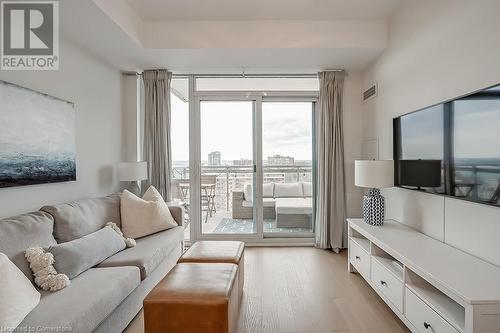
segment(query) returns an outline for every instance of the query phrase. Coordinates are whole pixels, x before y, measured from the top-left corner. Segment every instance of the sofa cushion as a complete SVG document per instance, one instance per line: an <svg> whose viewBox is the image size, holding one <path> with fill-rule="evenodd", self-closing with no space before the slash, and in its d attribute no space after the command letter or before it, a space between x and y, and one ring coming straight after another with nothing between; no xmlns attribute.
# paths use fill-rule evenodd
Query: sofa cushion
<svg viewBox="0 0 500 333"><path fill-rule="evenodd" d="M298 183L276 183L274 187L274 197L276 198L297 197L304 197L303 193L302 184L297 182Z"/></svg>
<svg viewBox="0 0 500 333"><path fill-rule="evenodd" d="M58 273L65 274L69 279L73 279L80 274L122 250L126 248L125 239L109 226L107 226L95 232L69 242L61 243L50 247L46 250L54 255L54 267Z"/></svg>
<svg viewBox="0 0 500 333"><path fill-rule="evenodd" d="M112 313L115 309L140 283L140 277L139 270L135 267L118 267L114 268L94 268L87 271L75 278L68 287L57 292L43 292L39 305L19 324L19 329L33 327L48 327L62 329L59 331L76 332L91 332L105 319Z"/></svg>
<svg viewBox="0 0 500 333"><path fill-rule="evenodd" d="M53 230L54 222L52 216L43 212L34 212L0 220L0 252L4 253L30 280L33 284L34 280L30 267L25 257L25 250L31 247L37 246L46 247L57 244L53 236Z"/></svg>
<svg viewBox="0 0 500 333"><path fill-rule="evenodd" d="M120 198L119 194L114 194L106 197L86 199L76 201L52 206L45 206L40 209L50 214L54 217L54 236L59 243L66 242L79 238L96 231L100 229L108 222L113 222L121 227L120 210Z"/></svg>
<svg viewBox="0 0 500 333"><path fill-rule="evenodd" d="M312 187L312 183L310 182L302 182L303 189L303 193L304 197L312 197L313 191Z"/></svg>
<svg viewBox="0 0 500 333"><path fill-rule="evenodd" d="M263 198L273 198L274 194L274 183L264 183L263 186ZM244 185L244 197L246 201L253 201L253 189L252 184L248 183Z"/></svg>
<svg viewBox="0 0 500 333"><path fill-rule="evenodd" d="M275 199L273 198L263 198L263 207L274 207L275 205ZM253 202L244 200L243 202L242 200L242 206L245 207L253 207Z"/></svg>
<svg viewBox="0 0 500 333"><path fill-rule="evenodd" d="M303 214L307 215L312 214L313 209L312 208L312 200L307 199L303 198L276 198L276 214Z"/></svg>
<svg viewBox="0 0 500 333"><path fill-rule="evenodd" d="M135 247L126 249L105 260L96 267L136 266L140 269L141 279L144 280L151 272L155 270L158 266L172 251L176 247L180 247L184 236L184 227L174 227L174 228L135 240L137 243Z"/></svg>

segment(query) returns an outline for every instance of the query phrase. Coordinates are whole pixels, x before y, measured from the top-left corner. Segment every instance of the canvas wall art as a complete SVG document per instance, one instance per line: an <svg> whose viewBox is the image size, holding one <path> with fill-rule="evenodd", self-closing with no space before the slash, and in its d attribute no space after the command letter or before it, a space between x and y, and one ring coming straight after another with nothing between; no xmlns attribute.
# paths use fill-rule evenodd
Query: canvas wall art
<svg viewBox="0 0 500 333"><path fill-rule="evenodd" d="M75 120L75 112L73 103L6 82L0 80L0 188L39 184L72 181L76 181Z"/></svg>

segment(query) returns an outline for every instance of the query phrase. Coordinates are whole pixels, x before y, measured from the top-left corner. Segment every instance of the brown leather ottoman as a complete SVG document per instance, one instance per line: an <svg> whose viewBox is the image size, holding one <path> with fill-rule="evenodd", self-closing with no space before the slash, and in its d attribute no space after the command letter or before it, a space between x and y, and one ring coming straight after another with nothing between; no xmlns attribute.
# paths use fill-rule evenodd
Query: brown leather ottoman
<svg viewBox="0 0 500 333"><path fill-rule="evenodd" d="M144 301L144 316L145 332L150 333L233 333L236 329L239 311L239 301L236 274L238 269L237 265L228 263L207 264L203 263L179 263L167 275L148 295Z"/></svg>
<svg viewBox="0 0 500 333"><path fill-rule="evenodd" d="M240 300L242 299L244 283L244 255L245 243L238 241L198 241L191 246L181 257L178 262L180 263L185 262L208 263L232 263L238 265L238 283Z"/></svg>

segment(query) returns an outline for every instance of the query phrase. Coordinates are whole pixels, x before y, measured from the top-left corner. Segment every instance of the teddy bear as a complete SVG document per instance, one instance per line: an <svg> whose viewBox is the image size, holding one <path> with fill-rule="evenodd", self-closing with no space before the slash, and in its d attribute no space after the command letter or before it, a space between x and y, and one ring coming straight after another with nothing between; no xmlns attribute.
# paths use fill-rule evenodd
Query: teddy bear
<svg viewBox="0 0 500 333"><path fill-rule="evenodd" d="M45 291L57 291L64 288L70 284L69 278L64 274L57 273L57 272L53 266L54 262L54 258L52 253L46 252L40 247L34 247L26 249L25 256L30 265L30 267L34 274L36 284Z"/></svg>

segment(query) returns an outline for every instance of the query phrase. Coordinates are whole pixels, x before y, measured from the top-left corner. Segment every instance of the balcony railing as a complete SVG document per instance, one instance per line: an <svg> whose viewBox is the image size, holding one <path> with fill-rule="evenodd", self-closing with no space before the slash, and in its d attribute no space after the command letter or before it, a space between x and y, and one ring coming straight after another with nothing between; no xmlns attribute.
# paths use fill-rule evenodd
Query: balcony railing
<svg viewBox="0 0 500 333"><path fill-rule="evenodd" d="M232 195L233 191L243 191L243 188L246 183L253 183L253 165L235 166L228 166L222 165L220 166L202 166L201 172L202 176L215 176L216 181L215 188L215 203L217 210L231 211ZM312 178L312 164L303 163L305 164L283 165L265 165L263 168L263 175L264 183L274 182L275 183L289 183L305 181L311 182ZM180 191L179 184L183 183L186 184L189 180L189 167L174 167L172 175L172 190L175 197L187 202L189 199L187 192Z"/></svg>
<svg viewBox="0 0 500 333"><path fill-rule="evenodd" d="M455 195L470 199L476 201L480 201L498 205L500 202L500 168L498 167L498 163L487 163L483 162L477 164L463 163L457 163L454 168L455 170Z"/></svg>

